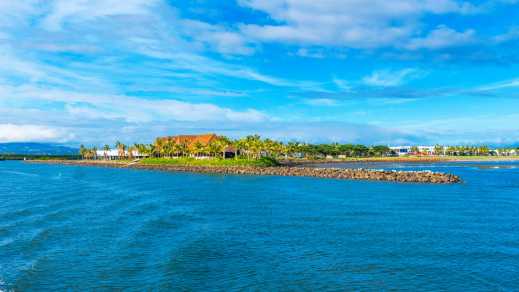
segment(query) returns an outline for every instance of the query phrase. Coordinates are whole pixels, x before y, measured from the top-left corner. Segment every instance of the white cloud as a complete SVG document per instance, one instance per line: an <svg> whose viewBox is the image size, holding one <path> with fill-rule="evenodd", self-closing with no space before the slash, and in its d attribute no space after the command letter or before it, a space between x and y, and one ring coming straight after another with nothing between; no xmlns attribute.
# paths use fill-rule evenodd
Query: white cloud
<svg viewBox="0 0 519 292"><path fill-rule="evenodd" d="M339 89L343 91L347 91L347 92L352 90L352 86L350 85L348 81L341 79L337 78L333 78L333 82Z"/></svg>
<svg viewBox="0 0 519 292"><path fill-rule="evenodd" d="M250 55L254 50L242 35L223 26L211 24L196 20L182 19L173 7L163 0L59 0L35 1L10 1L0 2L0 27L15 28L19 29L23 27L31 30L31 46L40 50L59 52L80 52L91 51L99 49L91 44L106 39L113 43L122 43L148 39L168 48L169 52L182 48L192 52L204 49L212 50L227 55ZM62 39L66 33L72 33L64 38L74 39L75 43L71 44ZM44 37L38 38L39 34Z"/></svg>
<svg viewBox="0 0 519 292"><path fill-rule="evenodd" d="M474 89L474 91L488 91L504 89L511 88L518 88L519 86L519 78L515 78L517 79L508 80L491 84L480 86Z"/></svg>
<svg viewBox="0 0 519 292"><path fill-rule="evenodd" d="M435 30L431 31L428 35L422 38L415 38L411 40L406 46L408 48L413 50L420 49L442 49L444 48L460 46L472 43L475 41L475 31L470 29L463 32L459 32L445 26L438 26Z"/></svg>
<svg viewBox="0 0 519 292"><path fill-rule="evenodd" d="M286 92L293 93L293 89L333 93L352 90L352 86L344 80L334 79L330 82L308 82L285 79L263 73L251 66L276 66L259 58L250 63L245 57L261 47L260 42L294 43L303 47L283 47L304 57L330 57L330 51L322 46L338 46L340 52L349 52L347 48L376 48L401 44L398 48L410 49L427 48L445 48L447 43L463 44L474 32L439 27L431 32L425 30L422 21L425 15L455 13L463 14L477 12L477 7L456 0L397 0L393 1L371 0L333 0L241 1L241 5L265 12L270 19L261 20L267 25L207 22L184 19L167 1L147 0L6 1L0 1L0 120L5 136L13 137L15 131L25 132L29 139L69 139L67 128L77 133L82 140L109 139L105 134L121 138L121 129L131 129L128 139L148 139L175 129L196 131L215 129L239 129L244 135L263 128L276 119L265 112L246 106L228 106L219 99L223 96L241 96L254 91L263 97L253 100L263 104L271 99L270 86L288 87ZM423 72L406 69L400 71L382 70L365 77L363 81L375 86L397 86L420 77ZM315 126L304 122L287 129L278 123L280 136L296 137L291 131L307 138L329 138L344 130L339 127L322 134L320 124L311 132L304 132ZM295 102L324 106L335 106L341 99L318 98ZM515 81L489 85L493 89L515 87ZM354 126L368 142L373 132ZM224 58L206 52L219 52ZM208 95L218 97L207 100Z"/></svg>
<svg viewBox="0 0 519 292"><path fill-rule="evenodd" d="M255 50L248 44L246 39L239 33L231 31L223 26L209 24L201 21L189 20L179 20L179 29L183 30L184 33L196 42L202 43L203 46L207 46L218 52L223 54L242 55L251 55Z"/></svg>
<svg viewBox="0 0 519 292"><path fill-rule="evenodd" d="M157 4L158 0L127 0L123 1L115 0L77 0L73 1L69 0L55 0L52 4L51 13L46 16L42 22L42 26L49 30L60 30L65 23L70 22L75 22L92 21L98 18L105 17L127 15L140 15L148 13L150 8Z"/></svg>
<svg viewBox="0 0 519 292"><path fill-rule="evenodd" d="M325 98L316 98L312 99L305 99L304 102L306 104L314 106L334 106L338 105L337 101L333 99Z"/></svg>
<svg viewBox="0 0 519 292"><path fill-rule="evenodd" d="M77 119L123 120L129 123L161 122L166 121L188 121L192 122L209 121L227 121L258 122L270 119L267 115L254 109L236 110L207 103L193 103L169 99L147 99L122 95L102 95L79 93L34 86L0 86L0 101L4 100L13 102L15 96L17 103L30 104L36 104L45 101L63 104L65 110L62 114L71 115ZM51 117L58 122L60 117Z"/></svg>
<svg viewBox="0 0 519 292"><path fill-rule="evenodd" d="M5 27L10 28L24 25L28 22L27 15L33 15L36 11L35 6L37 5L37 1L33 1L29 0L25 1L14 1L4 0L0 2L0 28Z"/></svg>
<svg viewBox="0 0 519 292"><path fill-rule="evenodd" d="M415 79L422 78L426 73L421 70L413 68L408 68L396 71L390 70L381 70L375 71L370 75L363 78L363 82L368 85L375 86L387 87L396 86L403 84Z"/></svg>
<svg viewBox="0 0 519 292"><path fill-rule="evenodd" d="M494 37L494 41L498 43L503 43L519 39L519 27L514 27L510 29L506 32L506 33L498 35Z"/></svg>
<svg viewBox="0 0 519 292"><path fill-rule="evenodd" d="M38 125L21 125L6 123L8 124L0 124L0 142L13 142L36 141L68 141L74 137L72 134L66 134L64 130L46 126Z"/></svg>
<svg viewBox="0 0 519 292"><path fill-rule="evenodd" d="M250 38L261 41L285 42L301 44L324 45L331 45L358 48L374 48L386 46L393 46L398 43L404 42L419 33L419 24L422 17L427 14L437 14L456 13L463 14L475 12L479 10L469 3L450 0L397 0L393 1L371 0L366 1L350 0L325 0L321 1L307 0L242 0L238 2L244 6L267 13L275 23L266 25L248 24L241 27L242 32Z"/></svg>
<svg viewBox="0 0 519 292"><path fill-rule="evenodd" d="M322 50L318 50L305 48L301 48L297 50L296 55L301 57L312 58L321 59L325 58L325 55L323 51Z"/></svg>

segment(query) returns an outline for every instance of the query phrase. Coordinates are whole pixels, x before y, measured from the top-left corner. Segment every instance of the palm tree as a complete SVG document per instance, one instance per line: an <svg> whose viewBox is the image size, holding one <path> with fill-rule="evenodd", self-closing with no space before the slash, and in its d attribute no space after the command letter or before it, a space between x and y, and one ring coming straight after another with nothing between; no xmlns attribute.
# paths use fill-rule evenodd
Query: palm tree
<svg viewBox="0 0 519 292"><path fill-rule="evenodd" d="M108 153L110 150L110 146L107 144L106 143L103 147L104 153L104 159L107 160L108 158Z"/></svg>
<svg viewBox="0 0 519 292"><path fill-rule="evenodd" d="M256 135L250 135L246 137L245 138L245 145L244 145L250 159L250 155L251 153L254 158L259 158L261 152L263 147L261 138L259 135L255 134Z"/></svg>
<svg viewBox="0 0 519 292"><path fill-rule="evenodd" d="M479 151L480 155L488 155L490 151L489 152L489 147L484 145L479 147Z"/></svg>
<svg viewBox="0 0 519 292"><path fill-rule="evenodd" d="M271 157L275 156L276 148L276 142L268 138L263 141L262 141L260 149L262 149L261 148L267 152L268 156L272 156Z"/></svg>
<svg viewBox="0 0 519 292"><path fill-rule="evenodd" d="M173 143L172 148L172 153L173 153L175 157L179 157L181 152L181 147L179 143Z"/></svg>
<svg viewBox="0 0 519 292"><path fill-rule="evenodd" d="M437 155L442 155L446 154L444 152L444 147L440 145L439 146L438 144L434 146L434 154Z"/></svg>
<svg viewBox="0 0 519 292"><path fill-rule="evenodd" d="M79 149L79 153L83 160L84 159L85 159L86 152L87 150L83 144L81 144Z"/></svg>
<svg viewBox="0 0 519 292"><path fill-rule="evenodd" d="M171 158L174 150L174 141L173 141L170 139L168 139L164 144L162 150L165 156Z"/></svg>
<svg viewBox="0 0 519 292"><path fill-rule="evenodd" d="M204 147L201 143L197 141L193 146L191 150L192 150L192 154L194 154L194 156L198 157L199 155L202 151Z"/></svg>
<svg viewBox="0 0 519 292"><path fill-rule="evenodd" d="M153 144L148 144L146 147L147 151L146 155L147 154L150 156L154 154L155 152L155 145Z"/></svg>
<svg viewBox="0 0 519 292"><path fill-rule="evenodd" d="M223 146L221 142L217 139L217 140L212 141L207 145L207 149L210 155L214 157L216 157L217 153L219 153L223 151Z"/></svg>
<svg viewBox="0 0 519 292"><path fill-rule="evenodd" d="M96 146L94 146L91 151L92 153L92 158L97 160L97 150L98 150Z"/></svg>
<svg viewBox="0 0 519 292"><path fill-rule="evenodd" d="M235 153L236 154L235 156L236 160L238 157L238 153L241 157L245 153L247 153L248 156L248 153L246 149L247 147L245 139L241 138L243 139L238 139L234 141Z"/></svg>
<svg viewBox="0 0 519 292"><path fill-rule="evenodd" d="M118 155L119 159L124 158L126 155L125 151L127 146L119 141L117 141L115 145L115 146L118 151Z"/></svg>
<svg viewBox="0 0 519 292"><path fill-rule="evenodd" d="M80 153L84 160L85 159L92 159L94 156L94 151L93 149L89 149L81 145L80 148Z"/></svg>
<svg viewBox="0 0 519 292"><path fill-rule="evenodd" d="M288 155L292 156L296 153L300 152L300 150L299 143L295 142L288 142L287 146L286 147L286 152L288 157Z"/></svg>
<svg viewBox="0 0 519 292"><path fill-rule="evenodd" d="M143 144L136 144L138 143L134 144L134 148L136 149L138 156L142 157L146 155L147 153L147 145Z"/></svg>
<svg viewBox="0 0 519 292"><path fill-rule="evenodd" d="M180 156L188 156L189 154L189 149L186 143L179 143L178 145L180 154L182 155Z"/></svg>
<svg viewBox="0 0 519 292"><path fill-rule="evenodd" d="M220 136L217 141L218 141L221 146L220 152L222 152L222 158L226 159L225 158L226 151L228 148L233 146L233 141L227 137L225 136ZM236 155L237 150L235 150L235 157Z"/></svg>
<svg viewBox="0 0 519 292"><path fill-rule="evenodd" d="M164 151L164 140L160 138L157 138L154 143L154 153L157 157L161 157Z"/></svg>
<svg viewBox="0 0 519 292"><path fill-rule="evenodd" d="M133 155L135 150L136 150L135 146L134 145L128 146L127 152L128 150L128 157L131 161L133 159L134 155Z"/></svg>

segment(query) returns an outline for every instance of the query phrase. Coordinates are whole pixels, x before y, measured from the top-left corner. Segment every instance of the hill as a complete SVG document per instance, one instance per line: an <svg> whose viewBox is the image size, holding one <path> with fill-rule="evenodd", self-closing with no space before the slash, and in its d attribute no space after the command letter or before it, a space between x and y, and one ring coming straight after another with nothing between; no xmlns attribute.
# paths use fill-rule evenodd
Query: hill
<svg viewBox="0 0 519 292"><path fill-rule="evenodd" d="M78 149L62 145L50 143L41 143L25 142L21 143L0 143L0 154L23 155L78 155Z"/></svg>

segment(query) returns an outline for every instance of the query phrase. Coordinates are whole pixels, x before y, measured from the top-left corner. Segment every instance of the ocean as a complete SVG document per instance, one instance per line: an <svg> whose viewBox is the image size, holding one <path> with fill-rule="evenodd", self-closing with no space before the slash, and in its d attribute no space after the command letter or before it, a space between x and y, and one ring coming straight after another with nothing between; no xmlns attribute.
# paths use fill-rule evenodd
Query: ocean
<svg viewBox="0 0 519 292"><path fill-rule="evenodd" d="M458 175L464 180L462 184L444 185L341 180L297 177L213 175L95 167L32 164L16 161L2 161L0 165L0 291L82 291L86 290L163 291L334 291L355 290L370 291L393 290L430 291L519 291L519 162L470 162L419 164L407 163L336 164L332 166L444 171Z"/></svg>

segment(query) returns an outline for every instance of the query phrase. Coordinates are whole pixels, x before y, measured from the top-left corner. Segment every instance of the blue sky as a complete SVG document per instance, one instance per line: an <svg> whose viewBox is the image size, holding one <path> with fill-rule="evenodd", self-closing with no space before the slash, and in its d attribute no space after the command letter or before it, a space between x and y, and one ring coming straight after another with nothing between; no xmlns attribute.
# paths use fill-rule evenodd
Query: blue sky
<svg viewBox="0 0 519 292"><path fill-rule="evenodd" d="M519 139L519 0L462 1L450 0L321 0L231 0L227 1L93 0L12 1L0 0L0 142L19 141L50 141L73 144L82 143L89 144L149 142L157 136L184 133L216 132L234 137L254 133L287 141L367 143L372 144L454 144L463 143L516 144Z"/></svg>

